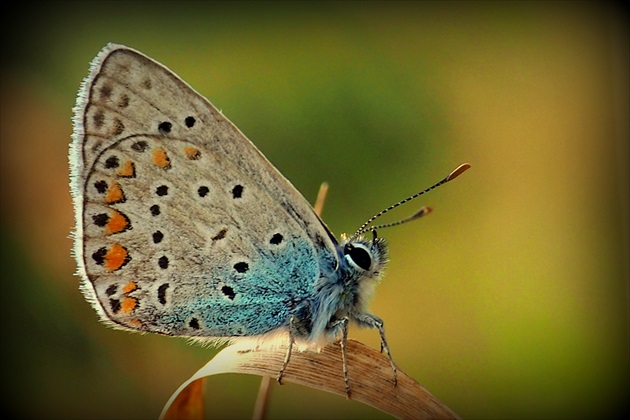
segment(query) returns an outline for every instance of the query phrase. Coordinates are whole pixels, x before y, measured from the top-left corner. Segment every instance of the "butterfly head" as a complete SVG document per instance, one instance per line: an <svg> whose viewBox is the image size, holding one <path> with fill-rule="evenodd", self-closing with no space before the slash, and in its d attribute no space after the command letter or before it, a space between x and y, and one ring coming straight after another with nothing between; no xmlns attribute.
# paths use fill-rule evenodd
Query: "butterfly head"
<svg viewBox="0 0 630 420"><path fill-rule="evenodd" d="M373 294L378 283L383 274L389 259L388 247L385 239L377 237L376 232L372 230L373 236L371 239L363 235L356 237L349 238L342 236L342 239L339 250L343 259L342 266L345 273L346 291L350 293L346 296L353 296L347 304L360 312L365 310L368 303Z"/></svg>
<svg viewBox="0 0 630 420"><path fill-rule="evenodd" d="M343 253L343 257L350 267L352 267L356 272L361 273L368 277L378 277L384 268L388 260L388 251L386 241L382 238L378 238L374 230L374 236L372 240L368 239L363 236L353 239L342 244Z"/></svg>

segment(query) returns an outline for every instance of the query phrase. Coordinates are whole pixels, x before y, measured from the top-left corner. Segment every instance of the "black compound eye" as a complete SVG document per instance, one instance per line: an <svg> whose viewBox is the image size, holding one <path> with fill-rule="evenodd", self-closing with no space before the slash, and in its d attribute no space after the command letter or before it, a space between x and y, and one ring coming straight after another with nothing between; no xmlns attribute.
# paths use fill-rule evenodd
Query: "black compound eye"
<svg viewBox="0 0 630 420"><path fill-rule="evenodd" d="M351 261L359 267L364 270L369 270L371 266L372 260L370 253L362 247L352 245L348 243L344 248L344 254L350 257Z"/></svg>

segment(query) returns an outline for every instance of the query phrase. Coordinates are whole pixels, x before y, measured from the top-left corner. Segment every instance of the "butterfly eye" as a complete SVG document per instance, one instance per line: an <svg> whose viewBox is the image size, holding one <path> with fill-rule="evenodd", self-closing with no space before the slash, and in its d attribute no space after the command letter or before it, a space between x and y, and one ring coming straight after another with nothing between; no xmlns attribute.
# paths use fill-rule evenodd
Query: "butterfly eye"
<svg viewBox="0 0 630 420"><path fill-rule="evenodd" d="M371 266L372 260L371 255L365 247L361 246L356 246L351 244L347 244L344 248L344 255L355 265L364 270L369 270Z"/></svg>

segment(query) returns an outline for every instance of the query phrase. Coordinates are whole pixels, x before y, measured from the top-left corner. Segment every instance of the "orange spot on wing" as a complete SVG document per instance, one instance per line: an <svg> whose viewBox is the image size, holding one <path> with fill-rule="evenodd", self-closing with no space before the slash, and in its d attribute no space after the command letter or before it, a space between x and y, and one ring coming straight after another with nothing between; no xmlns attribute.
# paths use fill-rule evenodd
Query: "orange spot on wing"
<svg viewBox="0 0 630 420"><path fill-rule="evenodd" d="M133 162L129 160L128 160L124 162L120 168L117 173L118 176L126 178L131 178L135 177L135 166Z"/></svg>
<svg viewBox="0 0 630 420"><path fill-rule="evenodd" d="M157 148L153 150L152 161L153 159L154 164L164 169L169 169L170 167L170 160L166 152L163 148Z"/></svg>
<svg viewBox="0 0 630 420"><path fill-rule="evenodd" d="M184 147L184 152L188 158L192 160L196 160L200 158L200 153L199 149L192 147Z"/></svg>
<svg viewBox="0 0 630 420"><path fill-rule="evenodd" d="M142 326L141 322L139 320L135 319L132 319L128 321L128 324L133 327L137 328L141 328Z"/></svg>
<svg viewBox="0 0 630 420"><path fill-rule="evenodd" d="M118 244L114 244L107 252L104 258L105 267L109 271L114 271L119 269L127 263L129 262L130 258L126 249Z"/></svg>
<svg viewBox="0 0 630 420"><path fill-rule="evenodd" d="M137 299L130 297L125 297L121 302L120 312L125 313L129 313L133 311L136 308L137 304Z"/></svg>
<svg viewBox="0 0 630 420"><path fill-rule="evenodd" d="M113 214L109 218L108 222L106 226L106 234L113 234L121 232L129 228L129 221L123 214L119 212L114 210Z"/></svg>
<svg viewBox="0 0 630 420"><path fill-rule="evenodd" d="M126 294L131 292L137 289L137 284L134 282L130 282L126 284L123 289L123 293Z"/></svg>
<svg viewBox="0 0 630 420"><path fill-rule="evenodd" d="M105 198L105 204L113 204L123 202L125 198L123 191L118 183L112 183L108 189L107 194Z"/></svg>

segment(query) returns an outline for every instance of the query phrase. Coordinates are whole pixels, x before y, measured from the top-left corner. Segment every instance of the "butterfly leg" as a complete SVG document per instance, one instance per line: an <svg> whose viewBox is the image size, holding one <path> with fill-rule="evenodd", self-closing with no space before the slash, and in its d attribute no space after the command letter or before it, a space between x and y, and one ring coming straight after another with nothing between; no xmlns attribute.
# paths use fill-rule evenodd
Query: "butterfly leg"
<svg viewBox="0 0 630 420"><path fill-rule="evenodd" d="M354 314L354 317L358 323L364 326L372 328L378 329L381 339L381 352L385 351L385 353L389 359L393 373L394 387L397 383L397 368L394 362L390 352L389 346L388 346L384 330L384 324L382 320L374 315L366 313L360 313L358 314Z"/></svg>
<svg viewBox="0 0 630 420"><path fill-rule="evenodd" d="M342 326L341 325L342 330L341 349L342 354L343 370L344 381L346 393L347 398L350 399L350 390L348 373L347 350L347 345L348 323L348 318L344 318L341 320Z"/></svg>
<svg viewBox="0 0 630 420"><path fill-rule="evenodd" d="M294 342L295 342L294 331L294 318L295 317L291 316L289 322L289 343L286 354L284 359L283 364L278 374L277 379L278 383L282 385L282 378L290 359Z"/></svg>
<svg viewBox="0 0 630 420"><path fill-rule="evenodd" d="M336 321L328 327L333 331L341 329L342 334L340 344L342 356L342 365L344 380L345 389L347 398L350 399L350 394L351 394L349 382L348 368L347 353L347 339L349 318L345 317ZM337 335L334 331L332 335Z"/></svg>

